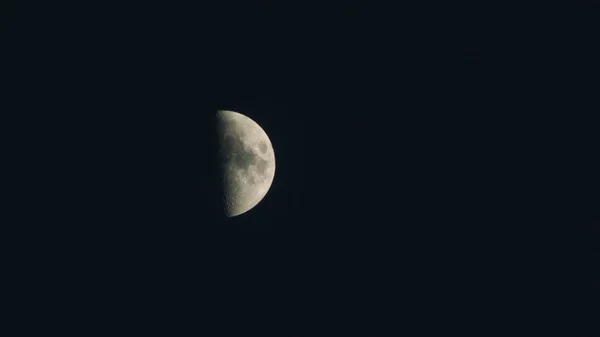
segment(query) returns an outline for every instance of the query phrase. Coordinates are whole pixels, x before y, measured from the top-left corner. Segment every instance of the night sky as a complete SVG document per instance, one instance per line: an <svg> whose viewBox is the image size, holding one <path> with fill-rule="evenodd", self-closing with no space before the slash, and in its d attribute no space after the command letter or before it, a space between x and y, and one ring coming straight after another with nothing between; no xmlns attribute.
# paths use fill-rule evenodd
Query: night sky
<svg viewBox="0 0 600 337"><path fill-rule="evenodd" d="M577 337L592 336L592 311L585 308L598 290L597 273L591 272L599 255L591 243L598 238L597 195L593 179L595 131L593 88L585 83L597 79L590 65L597 58L591 43L597 3L581 1L567 7L517 8L476 3L367 6L357 1L308 3L294 1L167 5L148 1L124 5L69 3L6 7L2 20L9 53L11 108L23 130L13 140L21 159L18 171L25 174L19 196L28 206L21 216L30 227L22 235L35 249L16 255L15 261L34 261L26 285L44 318L62 312L69 322L51 318L53 326L73 329L76 320L83 331L127 325L127 331L164 331L170 335L237 336L241 335L318 336L557 335ZM228 220L220 214L217 182L215 114L218 109L238 111L260 124L272 141L277 165L273 185L264 199L250 212Z"/></svg>

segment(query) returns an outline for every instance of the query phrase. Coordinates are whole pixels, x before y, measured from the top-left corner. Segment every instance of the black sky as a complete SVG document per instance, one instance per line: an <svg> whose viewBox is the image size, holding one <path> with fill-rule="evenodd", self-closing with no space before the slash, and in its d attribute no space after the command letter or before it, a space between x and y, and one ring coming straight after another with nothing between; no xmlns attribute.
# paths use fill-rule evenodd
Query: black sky
<svg viewBox="0 0 600 337"><path fill-rule="evenodd" d="M10 113L21 131L12 139L19 173L25 175L14 200L24 200L25 239L38 248L14 258L35 260L30 292L46 311L76 312L83 330L125 323L134 329L231 336L235 333L287 336L344 335L377 336L459 334L592 336L591 311L585 307L599 287L593 269L598 256L591 243L598 236L597 195L592 178L596 135L592 113L596 112L593 41L595 2L578 2L567 6L517 7L470 2L407 4L384 7L352 1L337 4L326 2L167 4L147 1L115 5L103 2L7 6L3 21L8 53ZM220 217L216 186L214 113L218 109L238 111L258 122L268 134L276 151L277 169L271 190L257 207L236 219ZM89 316L75 308L93 308Z"/></svg>

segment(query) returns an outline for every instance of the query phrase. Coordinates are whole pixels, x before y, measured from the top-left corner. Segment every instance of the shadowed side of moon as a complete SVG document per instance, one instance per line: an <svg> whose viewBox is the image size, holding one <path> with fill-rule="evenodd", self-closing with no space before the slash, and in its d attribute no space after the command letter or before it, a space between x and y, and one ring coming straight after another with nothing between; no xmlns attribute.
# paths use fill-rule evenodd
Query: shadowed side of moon
<svg viewBox="0 0 600 337"><path fill-rule="evenodd" d="M247 117L233 111L218 111L219 156L222 187L222 199L226 217L231 217L247 212L259 203L267 193L274 178L275 164L274 152L270 140L264 131L258 124Z"/></svg>

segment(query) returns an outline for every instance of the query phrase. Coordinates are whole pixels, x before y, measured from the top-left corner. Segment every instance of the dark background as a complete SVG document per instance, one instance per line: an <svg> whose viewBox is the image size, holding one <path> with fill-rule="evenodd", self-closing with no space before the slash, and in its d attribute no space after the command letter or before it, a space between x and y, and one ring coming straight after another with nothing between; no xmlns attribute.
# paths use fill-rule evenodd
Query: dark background
<svg viewBox="0 0 600 337"><path fill-rule="evenodd" d="M539 335L593 336L597 300L598 226L595 158L597 137L594 115L597 111L594 37L597 2L583 1L561 6L528 7L474 2L406 4L382 7L357 1L329 2L166 4L148 1L116 4L61 2L37 5L7 4L3 10L7 114L8 144L16 174L9 179L18 186L9 198L17 204L18 219L10 222L22 243L10 252L21 299L12 312L51 330L162 331L171 334L351 335L372 336L453 334L470 335ZM216 183L214 114L218 108L238 111L258 122L270 136L278 162L272 189L256 208L233 220L220 217Z"/></svg>

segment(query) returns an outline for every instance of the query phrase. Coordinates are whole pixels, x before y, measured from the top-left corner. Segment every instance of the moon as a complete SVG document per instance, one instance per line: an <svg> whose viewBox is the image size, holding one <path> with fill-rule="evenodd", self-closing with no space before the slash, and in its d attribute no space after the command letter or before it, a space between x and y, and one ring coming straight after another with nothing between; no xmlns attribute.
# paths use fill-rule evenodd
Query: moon
<svg viewBox="0 0 600 337"><path fill-rule="evenodd" d="M275 159L274 150L270 140L265 131L252 119L237 112L226 110L218 110L217 115L217 130L219 149L219 160L221 177L222 197L225 215L229 217L237 216L246 212L255 207L265 196L269 190L274 179L275 167Z"/></svg>

